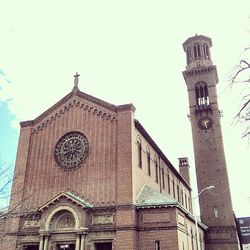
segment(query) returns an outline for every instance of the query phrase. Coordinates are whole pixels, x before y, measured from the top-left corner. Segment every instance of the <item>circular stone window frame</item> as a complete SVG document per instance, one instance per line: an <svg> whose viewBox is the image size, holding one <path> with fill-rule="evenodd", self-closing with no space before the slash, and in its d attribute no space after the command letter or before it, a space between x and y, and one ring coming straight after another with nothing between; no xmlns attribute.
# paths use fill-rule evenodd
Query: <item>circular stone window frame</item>
<svg viewBox="0 0 250 250"><path fill-rule="evenodd" d="M62 169L66 171L68 171L76 169L86 162L89 152L89 142L86 136L86 135L79 131L71 131L60 137L60 138L57 142L54 148L54 158L58 166ZM67 162L60 159L64 156L61 153L60 155L61 148L67 143L67 139L70 140L70 137L75 138L73 137L78 137L77 139L83 143L81 144L85 146L81 156L79 156L83 159L78 160L78 162L74 164L67 164ZM79 136L81 137L79 140Z"/></svg>

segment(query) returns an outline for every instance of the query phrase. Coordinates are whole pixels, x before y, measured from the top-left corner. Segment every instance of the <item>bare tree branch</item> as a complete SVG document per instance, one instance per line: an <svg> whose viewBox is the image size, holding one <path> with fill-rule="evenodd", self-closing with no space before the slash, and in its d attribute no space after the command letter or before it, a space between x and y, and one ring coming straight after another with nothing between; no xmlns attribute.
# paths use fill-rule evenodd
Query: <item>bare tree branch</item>
<svg viewBox="0 0 250 250"><path fill-rule="evenodd" d="M238 111L235 116L235 119L237 119L237 122L241 122L245 127L245 129L243 133L242 134L242 138L249 137L250 135L250 127L249 123L250 119L250 84L250 55L249 57L250 46L247 47L246 46L240 55L240 59L241 58L232 71L231 78L230 76L229 82L231 87L232 87L239 83L243 83L246 85L243 85L243 89L241 89L242 103Z"/></svg>
<svg viewBox="0 0 250 250"><path fill-rule="evenodd" d="M250 69L250 64L245 60L241 60L239 64L238 64L236 68L237 68L236 73L232 76L230 81L232 85L233 84L237 82L236 81L237 78L243 71L248 70ZM249 82L249 79L248 79L243 82ZM244 67L242 65L243 63ZM240 82L242 82L241 80Z"/></svg>

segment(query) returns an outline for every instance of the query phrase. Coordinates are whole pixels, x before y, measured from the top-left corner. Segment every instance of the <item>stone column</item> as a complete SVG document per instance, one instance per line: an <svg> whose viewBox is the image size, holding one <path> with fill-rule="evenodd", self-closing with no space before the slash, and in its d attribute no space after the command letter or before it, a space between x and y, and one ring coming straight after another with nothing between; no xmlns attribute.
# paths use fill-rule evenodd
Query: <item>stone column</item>
<svg viewBox="0 0 250 250"><path fill-rule="evenodd" d="M79 250L80 246L80 236L81 238L80 234L77 234L76 237L76 245L75 249L78 250Z"/></svg>
<svg viewBox="0 0 250 250"><path fill-rule="evenodd" d="M81 241L80 250L85 250L85 240L86 234L82 234L81 237Z"/></svg>
<svg viewBox="0 0 250 250"><path fill-rule="evenodd" d="M39 246L39 250L43 250L44 243L43 239L43 235L40 235L40 241Z"/></svg>
<svg viewBox="0 0 250 250"><path fill-rule="evenodd" d="M42 250L48 250L49 236L50 235L46 235L45 237L44 244L44 249Z"/></svg>

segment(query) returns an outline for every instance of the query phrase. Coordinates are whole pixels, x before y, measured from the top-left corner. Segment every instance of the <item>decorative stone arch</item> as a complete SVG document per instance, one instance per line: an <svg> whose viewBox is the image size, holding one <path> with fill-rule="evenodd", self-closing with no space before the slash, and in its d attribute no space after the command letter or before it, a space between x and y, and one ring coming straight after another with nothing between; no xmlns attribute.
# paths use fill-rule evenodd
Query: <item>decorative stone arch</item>
<svg viewBox="0 0 250 250"><path fill-rule="evenodd" d="M72 214L75 221L75 229L81 228L80 227L80 221L79 217L77 213L73 208L69 206L63 205L58 207L53 210L52 211L48 216L45 222L45 226L44 228L46 231L50 229L50 223L53 217L56 213L61 211L64 210L68 211Z"/></svg>
<svg viewBox="0 0 250 250"><path fill-rule="evenodd" d="M58 246L62 244L69 244L70 249L83 250L85 245L85 237L87 233L88 228L81 227L81 220L80 211L78 211L77 207L75 208L70 205L66 204L61 204L61 205L51 210L44 214L45 218L44 219L44 223L39 232L40 233L40 237L39 250L58 249ZM66 240L66 235L70 236ZM69 194L65 193L64 195L66 196ZM60 194L58 197L60 198ZM41 211L43 207L42 206Z"/></svg>

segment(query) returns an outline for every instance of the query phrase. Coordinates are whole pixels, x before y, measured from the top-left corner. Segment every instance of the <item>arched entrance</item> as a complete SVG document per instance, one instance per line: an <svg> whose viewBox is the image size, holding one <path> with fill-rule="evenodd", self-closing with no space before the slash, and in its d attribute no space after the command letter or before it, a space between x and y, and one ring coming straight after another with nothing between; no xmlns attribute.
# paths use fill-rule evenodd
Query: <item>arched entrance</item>
<svg viewBox="0 0 250 250"><path fill-rule="evenodd" d="M49 230L54 233L51 238L52 241L51 244L55 250L75 250L76 246L76 236L74 233L75 224L75 219L73 215L70 211L64 209L55 213L51 219L49 225Z"/></svg>
<svg viewBox="0 0 250 250"><path fill-rule="evenodd" d="M64 205L56 208L49 213L45 221L44 230L40 229L40 234L41 238L40 243L39 250L84 250L85 242L86 228L80 227L80 221L77 211L70 206Z"/></svg>

